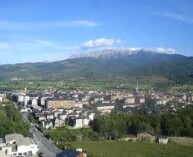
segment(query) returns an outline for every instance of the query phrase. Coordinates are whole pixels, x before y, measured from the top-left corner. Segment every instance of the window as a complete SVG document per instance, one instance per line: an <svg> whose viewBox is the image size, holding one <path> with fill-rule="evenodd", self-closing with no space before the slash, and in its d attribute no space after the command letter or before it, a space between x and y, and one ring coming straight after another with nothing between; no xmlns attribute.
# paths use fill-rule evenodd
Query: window
<svg viewBox="0 0 193 157"><path fill-rule="evenodd" d="M29 157L31 155L32 157L32 151L29 151L28 153Z"/></svg>
<svg viewBox="0 0 193 157"><path fill-rule="evenodd" d="M23 154L21 153L17 154L20 156Z"/></svg>

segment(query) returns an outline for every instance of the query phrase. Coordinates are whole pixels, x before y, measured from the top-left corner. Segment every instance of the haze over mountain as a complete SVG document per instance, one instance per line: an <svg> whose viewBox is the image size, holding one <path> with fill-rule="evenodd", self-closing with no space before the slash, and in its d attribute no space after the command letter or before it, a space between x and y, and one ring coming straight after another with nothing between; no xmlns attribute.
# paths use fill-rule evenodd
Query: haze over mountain
<svg viewBox="0 0 193 157"><path fill-rule="evenodd" d="M183 81L188 81L192 78L188 77L193 73L193 57L189 57L177 54L170 54L158 53L150 50L146 50L140 49L141 50L119 49L109 49L73 57L69 59L55 62L47 63L27 63L11 65L0 65L0 80L16 80L20 79L29 80L52 80L73 79L71 78L80 79L140 79L148 79L154 77L161 79L163 81L171 80L176 82Z"/></svg>

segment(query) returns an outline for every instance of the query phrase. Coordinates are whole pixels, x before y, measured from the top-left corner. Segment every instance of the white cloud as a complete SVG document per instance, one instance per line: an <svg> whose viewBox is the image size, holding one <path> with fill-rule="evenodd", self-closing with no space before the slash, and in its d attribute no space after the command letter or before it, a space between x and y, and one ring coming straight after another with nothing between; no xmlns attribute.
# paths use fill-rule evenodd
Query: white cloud
<svg viewBox="0 0 193 157"><path fill-rule="evenodd" d="M113 39L99 38L100 39L92 40L88 41L82 44L82 48L101 48L114 46L116 44L122 42L118 39Z"/></svg>
<svg viewBox="0 0 193 157"><path fill-rule="evenodd" d="M71 21L47 21L39 22L35 22L31 23L33 22L26 23L22 22L6 21L0 21L0 29L14 30L17 29L28 29L46 27L94 27L100 25L100 24L94 21L84 20L75 20Z"/></svg>
<svg viewBox="0 0 193 157"><path fill-rule="evenodd" d="M155 50L160 53L174 54L176 53L176 50L172 48L166 48L160 47Z"/></svg>
<svg viewBox="0 0 193 157"><path fill-rule="evenodd" d="M193 19L182 14L175 13L171 12L157 12L154 14L158 15L173 19L183 22L189 23L193 23Z"/></svg>
<svg viewBox="0 0 193 157"><path fill-rule="evenodd" d="M58 27L82 27L80 26L87 27L93 27L99 25L99 23L93 21L81 20L77 20L73 21L63 21L47 22L43 22L38 24L41 26L51 26L55 27L53 26Z"/></svg>

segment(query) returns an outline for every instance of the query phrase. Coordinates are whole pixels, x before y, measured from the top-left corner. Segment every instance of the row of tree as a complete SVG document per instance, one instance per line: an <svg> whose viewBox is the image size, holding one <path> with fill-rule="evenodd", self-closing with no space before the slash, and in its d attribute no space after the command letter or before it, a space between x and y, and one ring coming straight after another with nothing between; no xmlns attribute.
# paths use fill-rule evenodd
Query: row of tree
<svg viewBox="0 0 193 157"><path fill-rule="evenodd" d="M92 129L96 132L101 136L105 136L108 132L113 132L119 137L129 134L137 134L139 131L147 129L153 130L157 135L176 136L188 136L193 137L193 107L189 107L176 113L172 113L154 114L150 115L135 113L131 115L125 114L115 114L102 116L98 116L91 124Z"/></svg>
<svg viewBox="0 0 193 157"><path fill-rule="evenodd" d="M15 133L19 133L25 135L23 136L28 136L30 135L29 130L30 126L29 123L25 122L22 115L12 104L8 102L9 103L3 104L5 105L0 105L0 137L3 137L8 134Z"/></svg>

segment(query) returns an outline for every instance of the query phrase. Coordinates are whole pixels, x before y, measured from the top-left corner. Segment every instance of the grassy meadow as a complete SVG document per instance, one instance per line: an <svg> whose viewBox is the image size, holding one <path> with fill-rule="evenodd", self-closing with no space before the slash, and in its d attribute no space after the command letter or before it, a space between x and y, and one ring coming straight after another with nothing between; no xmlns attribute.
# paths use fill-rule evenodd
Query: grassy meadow
<svg viewBox="0 0 193 157"><path fill-rule="evenodd" d="M76 148L83 148L83 150L86 150L91 157L192 157L193 155L193 146L182 145L178 144L171 143L166 145L155 144L151 143L135 142L131 142L113 141L106 141L102 142L92 141L84 141L80 142L68 143L72 146Z"/></svg>

